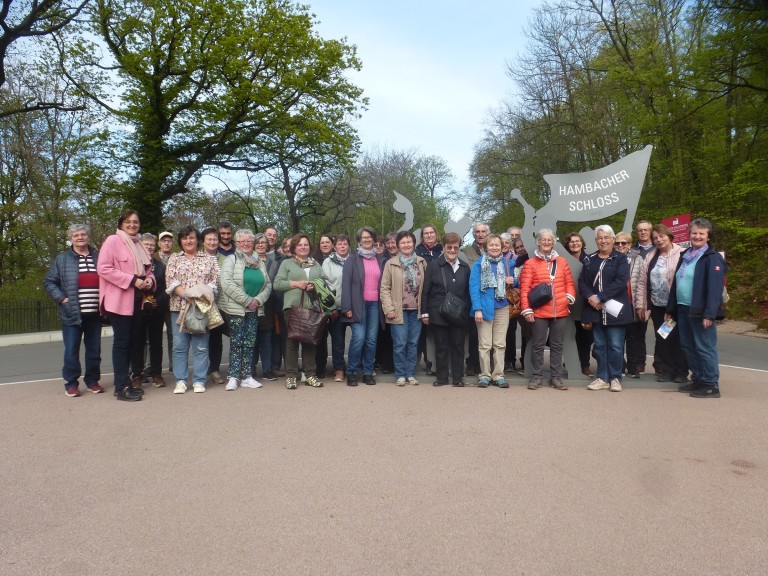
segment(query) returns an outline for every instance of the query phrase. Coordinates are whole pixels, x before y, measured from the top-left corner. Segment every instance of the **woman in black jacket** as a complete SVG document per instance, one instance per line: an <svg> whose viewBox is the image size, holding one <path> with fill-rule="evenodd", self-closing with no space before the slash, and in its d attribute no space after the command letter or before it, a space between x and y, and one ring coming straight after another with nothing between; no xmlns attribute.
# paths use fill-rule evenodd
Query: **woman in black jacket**
<svg viewBox="0 0 768 576"><path fill-rule="evenodd" d="M443 253L427 267L423 286L421 307L423 324L431 326L435 341L435 359L437 380L433 383L436 387L448 384L449 366L452 373L453 386L464 387L462 378L463 370L464 344L466 333L466 319L459 323L453 323L439 312L448 292L453 293L460 298L462 302L469 302L469 280L470 270L468 265L458 258L462 239L457 234L448 232L442 239Z"/></svg>

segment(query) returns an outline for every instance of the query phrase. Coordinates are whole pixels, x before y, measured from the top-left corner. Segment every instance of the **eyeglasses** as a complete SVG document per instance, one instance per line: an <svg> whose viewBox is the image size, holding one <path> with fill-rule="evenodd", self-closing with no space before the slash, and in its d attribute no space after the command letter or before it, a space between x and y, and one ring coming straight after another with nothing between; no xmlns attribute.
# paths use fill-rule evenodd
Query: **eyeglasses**
<svg viewBox="0 0 768 576"><path fill-rule="evenodd" d="M618 246L624 246L629 245L629 242L621 241L617 241L614 243Z"/></svg>
<svg viewBox="0 0 768 576"><path fill-rule="evenodd" d="M444 246L444 251L457 251L459 250L459 246L446 245L448 246Z"/></svg>

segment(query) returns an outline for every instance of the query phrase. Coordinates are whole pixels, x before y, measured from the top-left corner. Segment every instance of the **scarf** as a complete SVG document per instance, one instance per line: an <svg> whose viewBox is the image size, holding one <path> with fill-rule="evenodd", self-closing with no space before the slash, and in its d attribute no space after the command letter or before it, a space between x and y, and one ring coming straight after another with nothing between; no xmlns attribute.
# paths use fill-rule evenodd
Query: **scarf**
<svg viewBox="0 0 768 576"><path fill-rule="evenodd" d="M676 273L678 280L682 280L684 276L685 270L687 266L694 262L705 252L709 249L709 244L705 243L702 247L697 250L688 250L682 255L681 259L682 261Z"/></svg>
<svg viewBox="0 0 768 576"><path fill-rule="evenodd" d="M343 258L339 256L336 252L333 252L329 257L331 261L342 267L343 267L345 262L347 258Z"/></svg>
<svg viewBox="0 0 768 576"><path fill-rule="evenodd" d="M374 248L368 250L358 246L357 249L357 253L362 257L369 260L375 259L377 255L376 249Z"/></svg>
<svg viewBox="0 0 768 576"><path fill-rule="evenodd" d="M146 250L140 241L140 237L137 235L136 237L132 237L122 230L118 229L116 234L130 250L133 255L135 276L146 276L147 267L150 266L151 262Z"/></svg>
<svg viewBox="0 0 768 576"><path fill-rule="evenodd" d="M298 256L294 256L295 263L302 269L310 268L316 264L315 260L310 256L305 260L300 259Z"/></svg>
<svg viewBox="0 0 768 576"><path fill-rule="evenodd" d="M480 286L482 293L488 288L494 288L495 292L493 297L497 300L501 300L506 298L506 286L505 281L506 275L505 266L497 264L503 261L503 256L491 257L486 253L482 254L480 267L481 271ZM497 263L495 277L491 263Z"/></svg>
<svg viewBox="0 0 768 576"><path fill-rule="evenodd" d="M415 292L415 270L416 256L415 252L409 257L405 259L401 253L399 256L399 260L403 267L405 274L405 279L406 291L413 293Z"/></svg>
<svg viewBox="0 0 768 576"><path fill-rule="evenodd" d="M238 249L237 248L235 254L243 259L245 264L246 268L259 268L260 260L259 256L249 255Z"/></svg>

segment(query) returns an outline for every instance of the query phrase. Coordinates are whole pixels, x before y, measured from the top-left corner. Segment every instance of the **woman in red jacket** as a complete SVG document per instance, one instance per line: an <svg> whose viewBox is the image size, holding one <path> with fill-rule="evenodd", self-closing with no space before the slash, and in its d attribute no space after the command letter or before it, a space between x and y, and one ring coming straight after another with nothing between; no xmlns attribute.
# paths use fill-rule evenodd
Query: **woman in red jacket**
<svg viewBox="0 0 768 576"><path fill-rule="evenodd" d="M554 249L556 239L552 230L544 228L537 233L537 248L531 258L524 265L520 276L522 315L525 320L533 325L531 342L532 374L528 389L535 390L541 387L544 349L548 337L550 350L550 386L560 390L567 390L567 386L562 383L562 367L563 337L569 312L569 305L575 303L575 286L570 269L565 258L558 255ZM541 283L550 285L552 295L552 299L534 308L530 298L532 289Z"/></svg>

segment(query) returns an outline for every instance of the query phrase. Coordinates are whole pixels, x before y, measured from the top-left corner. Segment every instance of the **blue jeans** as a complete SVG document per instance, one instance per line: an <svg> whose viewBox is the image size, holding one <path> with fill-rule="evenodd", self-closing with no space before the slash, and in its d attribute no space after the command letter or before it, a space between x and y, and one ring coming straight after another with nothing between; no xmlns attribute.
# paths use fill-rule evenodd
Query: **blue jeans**
<svg viewBox="0 0 768 576"><path fill-rule="evenodd" d="M403 310L403 324L390 324L390 328L392 333L393 347L393 358L396 378L405 378L414 377L418 358L418 344L421 331L421 323L416 310Z"/></svg>
<svg viewBox="0 0 768 576"><path fill-rule="evenodd" d="M593 326L594 340L594 350L597 361L597 377L609 383L613 379L622 380L624 357L625 329L624 325L612 326L606 326L595 322Z"/></svg>
<svg viewBox="0 0 768 576"><path fill-rule="evenodd" d="M379 322L379 301L364 302L364 316L362 321L351 324L351 337L348 354L348 375L354 375L358 373L362 362L363 375L371 375L374 370L374 365Z"/></svg>
<svg viewBox="0 0 768 576"><path fill-rule="evenodd" d="M101 320L98 314L82 314L82 321L80 326L62 326L62 337L64 345L64 354L62 374L66 386L78 386L78 380L82 374L80 359L80 346L82 341L85 346L85 375L84 379L85 385L89 387L97 383L100 379L101 343L100 339L101 331Z"/></svg>
<svg viewBox="0 0 768 576"><path fill-rule="evenodd" d="M690 310L688 306L678 305L677 310L677 327L679 331L680 343L692 374L692 381L698 383L719 387L719 364L717 348L717 334L715 322L707 330L703 326L703 318L690 318Z"/></svg>
<svg viewBox="0 0 768 576"><path fill-rule="evenodd" d="M173 353L174 376L177 381L181 380L186 381L189 373L188 360L190 347L192 348L193 368L193 383L206 383L209 365L208 334L192 334L180 332L177 322L179 316L179 312L172 312L173 340L174 344Z"/></svg>
<svg viewBox="0 0 768 576"><path fill-rule="evenodd" d="M333 369L335 371L345 371L345 361L344 357L345 347L345 332L347 324L342 321L341 316L338 319L330 323L328 331L331 337L331 349Z"/></svg>

